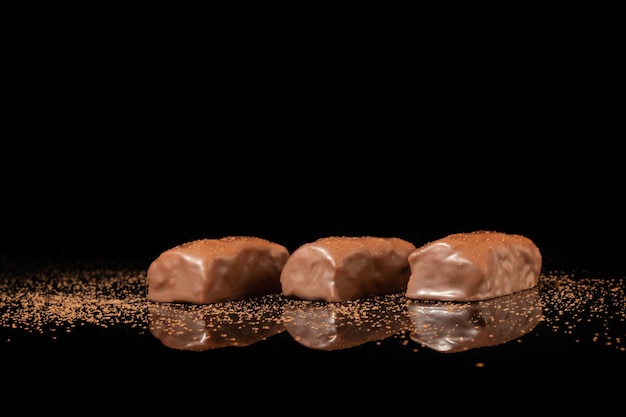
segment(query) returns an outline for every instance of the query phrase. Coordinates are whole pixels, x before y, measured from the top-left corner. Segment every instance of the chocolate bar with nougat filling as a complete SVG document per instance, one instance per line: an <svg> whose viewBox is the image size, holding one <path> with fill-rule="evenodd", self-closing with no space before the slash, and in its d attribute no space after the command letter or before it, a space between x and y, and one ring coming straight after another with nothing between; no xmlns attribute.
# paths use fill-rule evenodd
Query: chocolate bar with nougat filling
<svg viewBox="0 0 626 417"><path fill-rule="evenodd" d="M409 278L410 270L407 256L416 248L411 242L395 237L349 236L329 236L302 245L293 252L283 267L280 279L283 295L307 300L337 302L378 295L382 295L405 290Z"/></svg>
<svg viewBox="0 0 626 417"><path fill-rule="evenodd" d="M529 238L519 235L488 231L476 231L474 232L452 234L426 244L412 252L408 257L411 273L405 295L411 299L453 301L475 301L493 298L532 288L538 284L542 263L542 257L539 249Z"/></svg>
<svg viewBox="0 0 626 417"><path fill-rule="evenodd" d="M165 251L150 264L147 273L148 284L147 299L157 302L174 302L204 304L254 297L281 292L280 273L289 255L288 249L284 246L258 237L238 236L228 236L220 239L202 239L185 243Z"/></svg>

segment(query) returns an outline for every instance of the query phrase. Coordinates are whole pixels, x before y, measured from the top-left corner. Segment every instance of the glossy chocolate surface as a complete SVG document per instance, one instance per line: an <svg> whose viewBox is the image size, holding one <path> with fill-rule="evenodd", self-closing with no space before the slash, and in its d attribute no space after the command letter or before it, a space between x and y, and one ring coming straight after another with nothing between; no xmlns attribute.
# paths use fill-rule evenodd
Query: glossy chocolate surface
<svg viewBox="0 0 626 417"><path fill-rule="evenodd" d="M293 252L285 264L280 277L282 292L285 296L308 300L331 301L343 301L405 290L410 272L407 256L416 248L412 243L402 239L365 236L352 237L338 236L330 236L302 245Z"/></svg>
<svg viewBox="0 0 626 417"><path fill-rule="evenodd" d="M473 301L487 299L529 289L537 285L542 266L542 256L537 246L526 236L487 231L475 231L477 232L452 234L424 245L412 252L409 256L411 275L407 285L406 296L411 299L461 301Z"/></svg>
<svg viewBox="0 0 626 417"><path fill-rule="evenodd" d="M152 301L163 302L181 302L201 304L233 300L281 292L280 273L289 255L285 246L256 237L238 236L229 236L218 239L205 239L188 242L167 250L151 263L148 269L148 287L147 298Z"/></svg>

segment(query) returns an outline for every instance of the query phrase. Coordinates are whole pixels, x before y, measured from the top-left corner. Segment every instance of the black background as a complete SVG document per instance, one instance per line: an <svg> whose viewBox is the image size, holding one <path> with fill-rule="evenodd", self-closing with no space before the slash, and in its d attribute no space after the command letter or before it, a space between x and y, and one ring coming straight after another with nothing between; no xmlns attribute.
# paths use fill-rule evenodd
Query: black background
<svg viewBox="0 0 626 417"><path fill-rule="evenodd" d="M374 1L232 2L191 5L30 5L5 13L6 27L3 144L0 167L3 183L0 204L0 267L6 270L52 263L68 267L147 267L163 250L193 239L231 235L256 235L284 244L292 251L302 244L326 235L378 235L402 237L418 245L451 233L487 229L527 235L541 248L546 272L552 268L582 271L581 277L624 277L623 159L623 15L619 1L537 1L533 2ZM24 397L70 410L78 403L119 410L137 405L144 411L169 406L179 414L188 406L267 407L294 407L286 399L326 409L333 397L333 410L359 411L375 403L388 407L439 405L424 393L444 394L445 407L466 410L469 404L517 395L516 406L569 409L585 404L601 411L621 399L620 351L595 343L572 342L582 331L561 335L549 331L497 349L445 357L424 349L418 356L393 344L350 349L332 356L298 347L286 336L246 351L224 349L199 357L163 348L156 339L125 333L125 326L77 329L58 342L15 331L2 347L13 366L6 379L20 407ZM619 314L611 314L610 336L621 333ZM473 364L486 358L490 366L480 380ZM594 320L587 327L588 339L600 333Z"/></svg>
<svg viewBox="0 0 626 417"><path fill-rule="evenodd" d="M290 250L324 235L382 235L402 237L418 245L450 233L486 229L523 234L533 239L544 253L546 267L585 268L601 275L624 269L623 242L623 114L622 14L617 2L494 2L394 1L232 2L203 7L51 8L16 11L7 87L9 91L2 161L3 190L0 246L5 259L22 262L95 260L144 267L164 249L193 239L231 235L257 235L286 245Z"/></svg>

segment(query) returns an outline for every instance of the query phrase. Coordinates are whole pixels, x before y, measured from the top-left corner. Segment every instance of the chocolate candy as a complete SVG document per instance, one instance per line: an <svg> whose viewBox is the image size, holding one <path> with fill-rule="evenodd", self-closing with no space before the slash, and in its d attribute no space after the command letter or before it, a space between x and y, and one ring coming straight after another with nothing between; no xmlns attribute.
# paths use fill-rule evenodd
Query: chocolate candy
<svg viewBox="0 0 626 417"><path fill-rule="evenodd" d="M280 277L282 292L285 296L316 301L345 301L358 298L385 294L405 290L410 274L410 270L407 257L416 247L410 242L397 238L369 237L371 236L355 237L332 236L319 239L301 246L293 252L285 264Z"/></svg>
<svg viewBox="0 0 626 417"><path fill-rule="evenodd" d="M165 251L151 263L147 271L148 285L147 298L152 301L203 304L254 297L281 292L280 273L289 255L287 248L279 244L255 237L239 236L229 236L219 239L204 239L185 243Z"/></svg>
<svg viewBox="0 0 626 417"><path fill-rule="evenodd" d="M405 294L407 298L426 300L471 301L493 298L532 288L538 284L542 263L542 256L537 246L529 238L519 235L485 231L452 234L426 244L412 252L408 257L411 273Z"/></svg>

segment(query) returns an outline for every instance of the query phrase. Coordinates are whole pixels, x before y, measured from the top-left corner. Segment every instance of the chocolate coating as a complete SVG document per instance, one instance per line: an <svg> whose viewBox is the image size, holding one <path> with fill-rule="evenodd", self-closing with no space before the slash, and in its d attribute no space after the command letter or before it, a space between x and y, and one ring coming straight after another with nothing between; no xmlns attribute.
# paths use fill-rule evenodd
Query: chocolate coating
<svg viewBox="0 0 626 417"><path fill-rule="evenodd" d="M293 252L285 264L280 277L282 292L284 296L316 301L345 301L358 298L385 294L405 290L410 274L408 255L416 248L413 244L402 239L364 236L360 237L345 237L333 236L319 239L301 246Z"/></svg>
<svg viewBox="0 0 626 417"><path fill-rule="evenodd" d="M279 244L255 237L239 236L229 236L219 239L203 239L185 243L165 251L151 263L147 271L148 285L147 298L152 301L203 304L240 299L281 292L280 273L289 255L287 248Z"/></svg>
<svg viewBox="0 0 626 417"><path fill-rule="evenodd" d="M405 294L407 298L426 300L469 301L482 300L505 295L532 288L538 284L542 263L542 256L537 246L529 239L520 235L486 231L452 234L426 244L412 252L408 258L411 269L411 274Z"/></svg>

